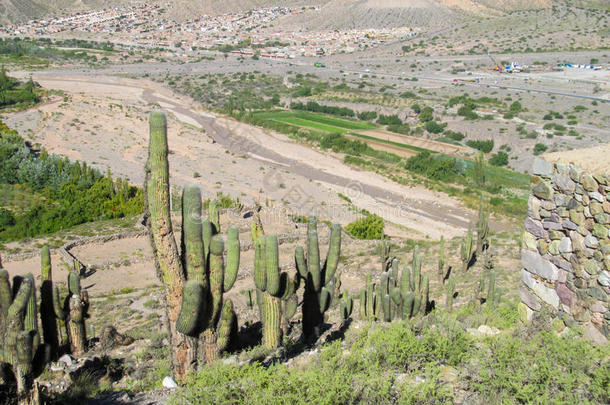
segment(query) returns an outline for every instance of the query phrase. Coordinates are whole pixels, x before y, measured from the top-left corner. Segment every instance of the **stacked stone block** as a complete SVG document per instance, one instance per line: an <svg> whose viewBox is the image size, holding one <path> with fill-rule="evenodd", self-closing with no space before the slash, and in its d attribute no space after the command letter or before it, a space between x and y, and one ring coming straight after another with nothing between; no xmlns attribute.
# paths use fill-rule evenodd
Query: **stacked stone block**
<svg viewBox="0 0 610 405"><path fill-rule="evenodd" d="M554 164L538 158L533 163L532 189L528 204L528 215L523 236L522 264L520 296L528 316L548 305L569 326L581 326L589 338L599 343L605 343L610 336L610 313L609 309L610 279L610 174L587 173L574 165Z"/></svg>

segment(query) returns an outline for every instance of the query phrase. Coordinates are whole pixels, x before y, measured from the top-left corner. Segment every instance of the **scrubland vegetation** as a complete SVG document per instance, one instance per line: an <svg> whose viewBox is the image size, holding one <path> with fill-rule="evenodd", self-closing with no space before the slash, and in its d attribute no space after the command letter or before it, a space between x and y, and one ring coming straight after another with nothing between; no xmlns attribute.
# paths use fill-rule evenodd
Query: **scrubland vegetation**
<svg viewBox="0 0 610 405"><path fill-rule="evenodd" d="M0 121L0 185L2 192L0 214L0 241L6 242L67 229L79 224L104 219L118 218L140 214L143 208L143 196L141 190L128 184L127 180L112 178L110 174L104 174L82 162L71 162L67 158L49 154L44 150L35 150L16 132Z"/></svg>

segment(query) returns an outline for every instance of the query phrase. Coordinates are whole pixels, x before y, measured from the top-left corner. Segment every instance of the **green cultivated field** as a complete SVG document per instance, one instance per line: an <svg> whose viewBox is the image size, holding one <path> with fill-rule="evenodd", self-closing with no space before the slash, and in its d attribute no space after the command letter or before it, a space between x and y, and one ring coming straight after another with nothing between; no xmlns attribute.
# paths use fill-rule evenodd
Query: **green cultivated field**
<svg viewBox="0 0 610 405"><path fill-rule="evenodd" d="M273 121L280 122L301 127L305 127L332 133L344 133L353 130L365 130L377 128L374 124L347 120L331 117L323 114L307 112L278 111L257 113L258 117Z"/></svg>

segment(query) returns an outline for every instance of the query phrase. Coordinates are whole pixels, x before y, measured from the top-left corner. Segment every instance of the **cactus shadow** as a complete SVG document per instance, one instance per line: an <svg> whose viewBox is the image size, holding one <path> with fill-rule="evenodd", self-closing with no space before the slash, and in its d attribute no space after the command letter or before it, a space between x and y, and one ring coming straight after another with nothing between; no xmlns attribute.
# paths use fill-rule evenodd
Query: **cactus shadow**
<svg viewBox="0 0 610 405"><path fill-rule="evenodd" d="M259 345L262 339L262 323L259 321L253 323L247 322L238 329L236 343L229 351L230 353L234 353L252 348Z"/></svg>
<svg viewBox="0 0 610 405"><path fill-rule="evenodd" d="M436 307L436 301L434 300L430 300L426 305L425 310L425 314L427 314L434 310Z"/></svg>
<svg viewBox="0 0 610 405"><path fill-rule="evenodd" d="M351 317L346 320L346 321L342 323L338 330L334 331L329 334L325 340L325 343L330 343L337 340L342 340L345 338L345 334L348 329L353 321Z"/></svg>
<svg viewBox="0 0 610 405"><path fill-rule="evenodd" d="M442 282L442 284L445 284L445 281L447 281L451 274L453 270L453 267L448 265L447 270L443 275Z"/></svg>

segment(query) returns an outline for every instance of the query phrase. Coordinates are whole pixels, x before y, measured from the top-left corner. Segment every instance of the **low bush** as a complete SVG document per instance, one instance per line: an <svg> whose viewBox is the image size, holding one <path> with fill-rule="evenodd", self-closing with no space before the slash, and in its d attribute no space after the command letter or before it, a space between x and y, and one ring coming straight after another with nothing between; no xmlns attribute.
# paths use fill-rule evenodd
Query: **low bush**
<svg viewBox="0 0 610 405"><path fill-rule="evenodd" d="M492 151L494 147L494 143L493 139L489 139L491 140L470 140L466 142L466 145L473 148L481 151L485 153L488 153Z"/></svg>
<svg viewBox="0 0 610 405"><path fill-rule="evenodd" d="M546 144L538 143L534 146L534 151L533 149L534 155L538 155L543 153L549 148L545 145Z"/></svg>
<svg viewBox="0 0 610 405"><path fill-rule="evenodd" d="M508 155L507 153L503 151L499 151L499 152L495 154L489 159L489 163L494 166L506 166L508 163Z"/></svg>
<svg viewBox="0 0 610 405"><path fill-rule="evenodd" d="M426 131L433 134L438 134L442 133L444 129L447 125L446 123L438 123L435 121L428 121L430 122L426 122L425 127Z"/></svg>
<svg viewBox="0 0 610 405"><path fill-rule="evenodd" d="M460 168L457 159L445 156L433 156L430 152L424 151L406 160L405 167L406 169L412 172L423 175L434 180L447 181L454 181L457 175L460 174Z"/></svg>
<svg viewBox="0 0 610 405"><path fill-rule="evenodd" d="M345 229L354 237L358 239L365 239L369 240L374 239L382 239L384 235L384 222L382 217L372 214L357 220L348 224Z"/></svg>

